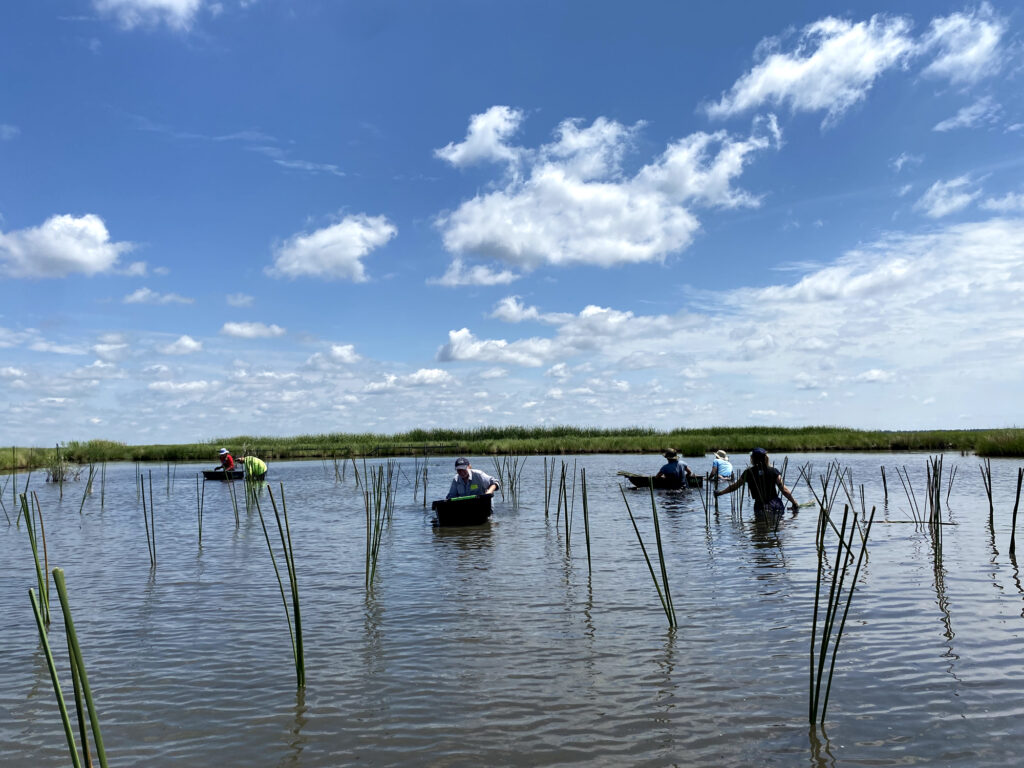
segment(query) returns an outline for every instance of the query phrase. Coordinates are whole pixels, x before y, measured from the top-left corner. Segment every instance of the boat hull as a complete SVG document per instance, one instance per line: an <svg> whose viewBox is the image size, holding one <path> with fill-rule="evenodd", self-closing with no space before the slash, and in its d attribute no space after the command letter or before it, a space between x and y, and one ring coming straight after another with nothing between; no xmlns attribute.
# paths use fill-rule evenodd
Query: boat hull
<svg viewBox="0 0 1024 768"><path fill-rule="evenodd" d="M678 490L686 487L701 488L703 483L703 477L695 475L687 479L685 484L672 479L653 476L626 473L622 473L625 478L635 487L642 488L648 488L653 484L654 489L659 490Z"/></svg>
<svg viewBox="0 0 1024 768"><path fill-rule="evenodd" d="M204 470L203 473L204 479L209 480L229 480L244 479L244 471L239 469L230 471L212 470Z"/></svg>
<svg viewBox="0 0 1024 768"><path fill-rule="evenodd" d="M432 503L432 509L436 514L436 519L438 527L477 526L487 523L492 513L492 497L487 494L468 498L453 500L437 500Z"/></svg>

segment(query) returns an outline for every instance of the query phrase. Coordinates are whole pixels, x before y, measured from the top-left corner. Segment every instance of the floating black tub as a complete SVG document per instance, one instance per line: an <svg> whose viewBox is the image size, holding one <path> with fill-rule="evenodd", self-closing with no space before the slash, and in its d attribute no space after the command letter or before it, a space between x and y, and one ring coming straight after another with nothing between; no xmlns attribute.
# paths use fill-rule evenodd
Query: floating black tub
<svg viewBox="0 0 1024 768"><path fill-rule="evenodd" d="M217 470L204 470L203 475L206 480L237 480L243 479L244 475L244 471L239 469L229 471Z"/></svg>
<svg viewBox="0 0 1024 768"><path fill-rule="evenodd" d="M684 487L682 483L670 478L660 478L655 476L643 475L625 472L618 472L636 487L641 488L649 488L653 482L654 489L659 490L677 490ZM697 488L702 487L703 481L703 476L693 475L687 479L686 487Z"/></svg>
<svg viewBox="0 0 1024 768"><path fill-rule="evenodd" d="M488 494L475 496L459 497L449 500L435 500L430 507L436 512L437 526L473 526L485 524L492 514L492 496Z"/></svg>

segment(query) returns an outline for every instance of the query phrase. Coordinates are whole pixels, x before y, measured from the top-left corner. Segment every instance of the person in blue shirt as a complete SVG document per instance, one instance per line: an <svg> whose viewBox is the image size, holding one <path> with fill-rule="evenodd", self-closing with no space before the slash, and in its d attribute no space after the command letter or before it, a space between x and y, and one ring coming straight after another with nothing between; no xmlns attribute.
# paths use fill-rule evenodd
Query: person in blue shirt
<svg viewBox="0 0 1024 768"><path fill-rule="evenodd" d="M499 485L496 479L478 470L472 468L470 462L465 458L459 457L455 463L455 467L457 475L453 480L446 498L449 499L467 496L491 495L498 490Z"/></svg>
<svg viewBox="0 0 1024 768"><path fill-rule="evenodd" d="M719 480L725 481L727 484L732 482L735 478L733 465L728 458L728 454L723 450L719 450L715 452L715 456L709 476L709 480L714 483L716 489Z"/></svg>
<svg viewBox="0 0 1024 768"><path fill-rule="evenodd" d="M664 452L663 456L667 459L667 463L658 471L657 477L666 479L673 480L681 486L683 486L688 478L692 476L692 472L686 464L678 460L678 454L674 449L669 449Z"/></svg>

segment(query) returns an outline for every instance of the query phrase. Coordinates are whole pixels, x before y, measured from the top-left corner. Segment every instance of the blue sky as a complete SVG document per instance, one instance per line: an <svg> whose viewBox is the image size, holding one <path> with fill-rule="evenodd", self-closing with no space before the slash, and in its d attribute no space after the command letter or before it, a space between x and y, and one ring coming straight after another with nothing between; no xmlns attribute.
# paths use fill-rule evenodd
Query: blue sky
<svg viewBox="0 0 1024 768"><path fill-rule="evenodd" d="M581 2L346 2L322 0L41 0L0 6L0 443L36 444L102 438L138 443L193 441L237 434L281 435L497 424L675 427L832 424L863 428L969 428L1019 425L1024 375L1024 65L1021 8L1010 2L771 3Z"/></svg>

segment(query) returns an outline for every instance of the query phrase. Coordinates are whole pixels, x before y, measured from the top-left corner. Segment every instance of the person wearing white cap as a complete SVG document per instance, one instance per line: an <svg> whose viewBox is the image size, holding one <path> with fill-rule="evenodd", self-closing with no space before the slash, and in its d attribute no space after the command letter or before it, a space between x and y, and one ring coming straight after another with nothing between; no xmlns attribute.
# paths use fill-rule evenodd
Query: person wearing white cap
<svg viewBox="0 0 1024 768"><path fill-rule="evenodd" d="M220 466L216 467L215 470L232 471L235 469L235 462L229 451L225 448L221 448L218 453L220 458Z"/></svg>
<svg viewBox="0 0 1024 768"><path fill-rule="evenodd" d="M450 499L459 497L492 494L500 487L496 479L478 470L472 468L468 459L460 457L455 461L456 476L453 480L446 499Z"/></svg>
<svg viewBox="0 0 1024 768"><path fill-rule="evenodd" d="M712 465L709 480L714 483L716 488L719 480L723 480L728 484L734 480L734 469L732 464L728 458L728 454L723 450L717 450Z"/></svg>

